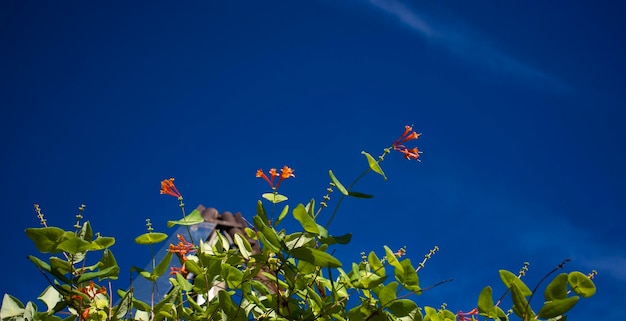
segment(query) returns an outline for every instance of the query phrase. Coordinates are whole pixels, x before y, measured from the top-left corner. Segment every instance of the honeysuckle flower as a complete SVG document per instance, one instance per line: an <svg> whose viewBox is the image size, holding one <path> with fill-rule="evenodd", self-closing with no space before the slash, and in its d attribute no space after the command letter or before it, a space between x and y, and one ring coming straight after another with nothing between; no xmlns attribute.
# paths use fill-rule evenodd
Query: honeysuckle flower
<svg viewBox="0 0 626 321"><path fill-rule="evenodd" d="M477 308L475 308L467 312L463 312L459 311L457 314L457 316L459 321L469 321L474 320L471 316L480 314Z"/></svg>
<svg viewBox="0 0 626 321"><path fill-rule="evenodd" d="M180 241L178 245L170 244L169 248L169 252L174 253L176 253L181 259L181 260L185 261L187 260L186 255L189 253L195 252L194 245L191 243L185 240L185 239L182 234L177 234L177 236Z"/></svg>
<svg viewBox="0 0 626 321"><path fill-rule="evenodd" d="M399 151L407 160L415 159L419 161L419 156L420 152L417 147L411 148L413 149L409 149L403 144L409 141L418 139L421 134L414 132L412 126L407 125L405 128L404 133L392 143L393 150Z"/></svg>
<svg viewBox="0 0 626 321"><path fill-rule="evenodd" d="M77 289L80 292L88 296L90 300L93 300L98 294L102 294L106 293L106 288L102 287L96 288L94 281L90 281L88 286L82 286ZM82 300L83 297L79 295L73 295L72 297L73 299Z"/></svg>
<svg viewBox="0 0 626 321"><path fill-rule="evenodd" d="M417 147L414 148L410 150L405 148L401 150L399 150L404 156L405 158L409 160L414 159L418 159L419 157L419 152Z"/></svg>
<svg viewBox="0 0 626 321"><path fill-rule="evenodd" d="M178 273L179 273L185 278L186 278L189 272L189 271L186 270L186 267L184 263L183 263L181 268L175 267L171 267L170 270L170 275L174 275Z"/></svg>
<svg viewBox="0 0 626 321"><path fill-rule="evenodd" d="M179 199L183 199L181 194L177 189L173 182L174 182L174 178L169 178L171 179L166 179L161 181L161 187L160 194L166 194L175 197Z"/></svg>
<svg viewBox="0 0 626 321"><path fill-rule="evenodd" d="M293 175L294 170L285 165L281 170L281 173L280 178L276 186L277 189L279 185L280 185L282 181L291 177L295 177L294 173Z"/></svg>
<svg viewBox="0 0 626 321"><path fill-rule="evenodd" d="M284 180L290 177L295 177L293 169L285 165L280 171L280 175L275 168L270 168L269 173L270 177L267 176L262 169L256 170L256 177L262 178L269 184L272 189L277 189ZM275 184L276 177L279 177L279 181Z"/></svg>

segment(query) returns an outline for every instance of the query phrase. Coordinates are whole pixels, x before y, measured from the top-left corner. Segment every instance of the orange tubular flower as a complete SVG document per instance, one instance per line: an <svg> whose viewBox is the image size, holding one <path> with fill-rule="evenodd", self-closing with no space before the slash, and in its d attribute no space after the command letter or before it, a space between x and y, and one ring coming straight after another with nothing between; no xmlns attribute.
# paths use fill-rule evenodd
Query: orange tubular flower
<svg viewBox="0 0 626 321"><path fill-rule="evenodd" d="M166 194L175 197L179 199L183 199L181 194L177 189L173 182L175 178L169 178L171 179L166 179L161 181L161 187L160 194Z"/></svg>
<svg viewBox="0 0 626 321"><path fill-rule="evenodd" d="M195 250L193 244L185 240L183 236L179 233L177 236L180 241L178 245L170 244L169 248L169 252L174 253L176 253L182 261L186 261L187 260L186 255L189 253L195 252Z"/></svg>
<svg viewBox="0 0 626 321"><path fill-rule="evenodd" d="M280 178L276 186L277 189L279 185L280 185L282 181L290 177L295 177L294 173L293 175L294 170L285 165L281 170L281 173Z"/></svg>
<svg viewBox="0 0 626 321"><path fill-rule="evenodd" d="M170 270L170 275L174 275L178 273L179 273L185 278L186 278L189 272L189 271L186 270L186 267L184 263L183 264L181 268L175 267L171 267Z"/></svg>
<svg viewBox="0 0 626 321"><path fill-rule="evenodd" d="M293 175L294 170L285 165L281 170L280 175L274 167L269 170L270 178L265 174L262 169L257 170L255 177L262 178L269 184L272 189L277 189L282 182L284 180L290 177L295 177L294 173ZM277 183L274 184L276 177L280 177Z"/></svg>
<svg viewBox="0 0 626 321"><path fill-rule="evenodd" d="M407 125L403 134L397 139L392 143L392 149L398 151L403 154L405 158L409 160L414 159L418 160L420 152L417 147L412 149L408 149L404 144L405 142L418 139L421 134L419 134L413 131L412 126Z"/></svg>

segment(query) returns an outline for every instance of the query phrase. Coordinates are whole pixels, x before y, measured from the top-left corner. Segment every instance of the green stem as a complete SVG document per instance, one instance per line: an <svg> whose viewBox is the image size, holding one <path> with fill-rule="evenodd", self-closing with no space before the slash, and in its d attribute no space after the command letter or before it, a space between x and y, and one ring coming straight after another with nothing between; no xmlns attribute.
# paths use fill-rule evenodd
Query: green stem
<svg viewBox="0 0 626 321"><path fill-rule="evenodd" d="M327 229L330 224L333 220L336 215L339 208L343 200L343 199L347 196L342 194L335 207L332 214L325 226L323 227ZM359 181L368 173L372 171L372 167L370 167L364 171L348 186L347 190L350 191L355 184ZM389 148L385 148L383 154L379 156L377 161L375 162L378 164L383 161L385 156L390 153L391 149Z"/></svg>

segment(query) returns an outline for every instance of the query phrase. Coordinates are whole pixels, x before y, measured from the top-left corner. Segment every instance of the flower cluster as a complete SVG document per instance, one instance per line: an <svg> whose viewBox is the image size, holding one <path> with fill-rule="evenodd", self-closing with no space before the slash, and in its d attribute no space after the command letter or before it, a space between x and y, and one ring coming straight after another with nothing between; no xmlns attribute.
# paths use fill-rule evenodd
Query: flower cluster
<svg viewBox="0 0 626 321"><path fill-rule="evenodd" d="M271 168L269 171L270 178L266 175L262 169L257 170L256 177L261 178L268 182L268 183L272 189L276 190L284 180L291 177L295 177L293 169L285 165L280 171L281 171L280 175L275 168ZM278 182L275 185L275 180L278 176L279 178Z"/></svg>
<svg viewBox="0 0 626 321"><path fill-rule="evenodd" d="M171 267L170 275L174 275L177 273L181 273L182 277L186 277L188 273L185 266L187 259L186 255L196 251L193 244L185 240L182 234L178 234L177 237L180 241L178 245L170 244L169 249L169 253L176 253L179 258L183 261L182 268L175 267Z"/></svg>
<svg viewBox="0 0 626 321"><path fill-rule="evenodd" d="M416 133L411 126L407 125L403 134L397 139L392 143L392 149L398 151L403 154L405 158L409 160L414 159L418 160L420 152L417 147L411 148L413 149L408 149L404 144L405 142L418 139L421 134Z"/></svg>
<svg viewBox="0 0 626 321"><path fill-rule="evenodd" d="M78 288L78 291L86 295L91 300L92 300L99 294L105 294L106 292L106 288L102 287L96 288L94 281L90 281L88 286L82 286ZM78 295L74 295L71 297L79 300L82 300L82 296Z"/></svg>
<svg viewBox="0 0 626 321"><path fill-rule="evenodd" d="M160 194L166 194L177 198L182 201L182 196L181 194L177 189L173 182L174 182L174 178L169 178L171 179L166 179L161 181L161 187Z"/></svg>

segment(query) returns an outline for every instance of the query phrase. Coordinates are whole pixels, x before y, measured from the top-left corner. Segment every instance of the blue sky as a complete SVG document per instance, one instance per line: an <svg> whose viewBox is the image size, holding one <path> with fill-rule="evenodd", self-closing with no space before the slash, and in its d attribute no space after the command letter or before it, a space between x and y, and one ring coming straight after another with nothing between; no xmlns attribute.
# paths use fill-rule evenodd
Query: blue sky
<svg viewBox="0 0 626 321"><path fill-rule="evenodd" d="M347 200L330 229L336 234L354 233L353 242L335 253L345 261L359 261L360 252L405 246L415 263L436 244L441 249L420 273L423 286L453 277L454 281L425 293L416 302L436 306L445 301L452 310L470 310L485 284L501 289L497 269L517 271L526 260L532 264L527 279L531 285L565 258L572 258L567 269L598 270L596 298L581 301L567 320L626 317L618 307L626 298L626 234L622 231L626 209L623 140L625 132L625 45L621 32L626 26L618 13L626 9L618 3L573 1L566 4L529 1L523 3L448 1L354 0L340 1L276 2L234 1L122 3L5 1L0 4L2 57L0 61L1 143L0 165L3 224L0 240L7 250L0 289L25 301L34 300L47 283L25 257L35 251L22 230L39 224L31 205L39 203L51 224L71 228L78 205L87 204L86 215L98 232L118 238L113 251L125 272L115 286L126 288L129 266L147 263L149 252L131 241L144 231L145 217L151 217L157 230L168 232L164 222L179 215L175 200L158 194L159 180L174 176L190 210L199 204L253 216L256 201L269 187L253 175L258 168L292 166L297 176L280 187L294 205L325 194L328 168L347 183L366 166L361 150L377 155L411 123L422 135L417 144L424 153L421 163L405 161L399 154L390 155L382 165L390 180L370 175L355 189L376 195L372 200Z"/></svg>

